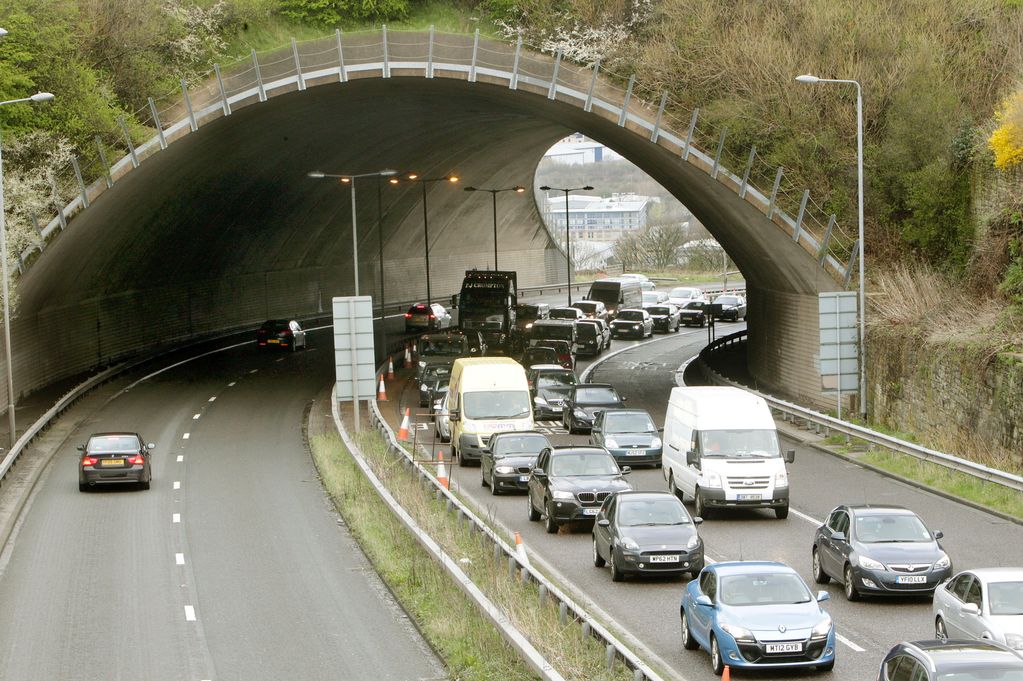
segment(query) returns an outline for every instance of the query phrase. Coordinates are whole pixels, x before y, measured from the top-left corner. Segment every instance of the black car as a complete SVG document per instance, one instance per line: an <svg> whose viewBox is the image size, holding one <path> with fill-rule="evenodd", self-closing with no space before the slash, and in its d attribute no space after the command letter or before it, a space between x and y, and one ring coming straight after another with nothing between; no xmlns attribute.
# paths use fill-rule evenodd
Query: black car
<svg viewBox="0 0 1023 681"><path fill-rule="evenodd" d="M257 349L281 348L293 351L306 348L306 335L297 321L285 319L272 319L264 322L256 333Z"/></svg>
<svg viewBox="0 0 1023 681"><path fill-rule="evenodd" d="M592 531L593 559L594 565L599 568L609 563L612 581L621 581L629 574L688 574L694 579L704 567L704 548L696 526L703 522L701 517L692 518L678 497L669 492L645 492L634 491L618 493L606 499L598 514Z"/></svg>
<svg viewBox="0 0 1023 681"><path fill-rule="evenodd" d="M536 304L520 304L516 306L516 316L515 329L520 334L527 334L532 328L534 322L539 320L548 319L550 308L548 304L544 303Z"/></svg>
<svg viewBox="0 0 1023 681"><path fill-rule="evenodd" d="M492 436L481 456L481 485L490 488L492 494L496 495L503 491L526 491L528 487L528 480L540 452L551 446L545 435L536 431L512 431L498 433Z"/></svg>
<svg viewBox="0 0 1023 681"><path fill-rule="evenodd" d="M544 365L534 365L527 370L527 382L533 396L534 420L548 420L557 419L561 417L565 397L571 388L577 384L578 380L573 370L564 368L557 364L548 364Z"/></svg>
<svg viewBox="0 0 1023 681"><path fill-rule="evenodd" d="M713 304L720 306L720 311L715 313L715 319L737 322L741 319L746 321L747 315L747 305L745 299L741 296L729 294L721 295L714 299Z"/></svg>
<svg viewBox="0 0 1023 681"><path fill-rule="evenodd" d="M578 356L596 356L602 353L606 345L606 341L598 325L590 320L579 320L576 324L576 334L577 338L576 351Z"/></svg>
<svg viewBox="0 0 1023 681"><path fill-rule="evenodd" d="M582 431L590 432L596 412L611 408L619 408L624 406L625 398L619 396L614 387L609 384L578 384L566 393L562 415L562 422L565 428L571 433Z"/></svg>
<svg viewBox="0 0 1023 681"><path fill-rule="evenodd" d="M561 524L578 520L594 520L604 500L614 493L632 490L630 486L622 477L630 472L629 467L620 468L614 458L603 448L583 446L567 446L543 449L529 478L527 500L529 520L536 521L545 518L545 529L552 534L557 532Z"/></svg>
<svg viewBox="0 0 1023 681"><path fill-rule="evenodd" d="M429 363L423 368L421 376L419 380L419 407L428 407L432 405L435 400L435 395L440 384L446 385L449 381L452 367L450 363L443 362Z"/></svg>
<svg viewBox="0 0 1023 681"><path fill-rule="evenodd" d="M555 363L560 364L563 368L573 369L575 365L574 346L569 341L548 339L542 342L542 346L551 348L555 350L557 357Z"/></svg>
<svg viewBox="0 0 1023 681"><path fill-rule="evenodd" d="M612 338L621 338L626 337L645 338L653 334L653 324L649 313L644 309L633 308L619 311L617 316L611 323L611 332Z"/></svg>
<svg viewBox="0 0 1023 681"><path fill-rule="evenodd" d="M981 680L1014 681L1023 680L1023 659L1008 648L996 642L984 640L927 640L899 643L890 650L882 661L876 681L977 681Z"/></svg>
<svg viewBox="0 0 1023 681"><path fill-rule="evenodd" d="M686 326L695 326L704 327L707 322L707 316L705 310L706 301L697 299L688 302L679 310L681 323Z"/></svg>
<svg viewBox="0 0 1023 681"><path fill-rule="evenodd" d="M666 333L678 331L681 321L679 310L674 305L668 304L654 305L646 308L651 318L653 326L653 332L661 332Z"/></svg>
<svg viewBox="0 0 1023 681"><path fill-rule="evenodd" d="M79 459L79 491L84 491L97 486L123 484L136 484L142 489L150 489L152 477L150 457L155 444L145 442L137 433L123 432L106 432L92 434L86 444L79 445L77 449L81 452Z"/></svg>
<svg viewBox="0 0 1023 681"><path fill-rule="evenodd" d="M535 346L525 349L519 361L520 364L527 369L533 366L540 365L560 365L558 354L555 349L547 346Z"/></svg>
<svg viewBox="0 0 1023 681"><path fill-rule="evenodd" d="M823 585L833 578L842 582L847 600L858 600L862 594L897 595L932 595L936 587L953 573L950 557L942 550L937 540L943 536L940 531L932 533L915 513L899 506L843 505L834 509L823 524L816 531L812 548L812 563L814 580Z"/></svg>
<svg viewBox="0 0 1023 681"><path fill-rule="evenodd" d="M579 328L584 325L589 325L595 327L597 335L602 339L602 351L611 348L611 338L610 327L607 321L598 318L587 319L576 321L577 337L579 334Z"/></svg>

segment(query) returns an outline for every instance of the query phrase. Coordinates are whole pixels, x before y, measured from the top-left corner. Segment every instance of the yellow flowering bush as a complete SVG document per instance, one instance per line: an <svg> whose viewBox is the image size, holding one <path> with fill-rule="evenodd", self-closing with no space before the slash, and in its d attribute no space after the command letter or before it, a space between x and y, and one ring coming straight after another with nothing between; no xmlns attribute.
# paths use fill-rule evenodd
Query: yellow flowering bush
<svg viewBox="0 0 1023 681"><path fill-rule="evenodd" d="M995 118L998 125L989 139L989 145L995 156L994 164L996 168L1005 169L1015 166L1023 162L1023 91L1019 91L1005 100L999 110L995 111Z"/></svg>

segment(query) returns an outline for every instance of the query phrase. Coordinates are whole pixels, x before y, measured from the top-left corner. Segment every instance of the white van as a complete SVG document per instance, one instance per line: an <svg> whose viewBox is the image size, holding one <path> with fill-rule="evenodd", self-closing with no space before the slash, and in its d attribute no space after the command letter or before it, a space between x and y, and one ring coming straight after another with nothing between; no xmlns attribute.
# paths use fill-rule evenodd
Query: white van
<svg viewBox="0 0 1023 681"><path fill-rule="evenodd" d="M706 518L714 509L745 507L773 508L778 519L786 519L789 509L789 489L786 464L794 461L794 449L781 453L775 424L766 400L742 389L730 387L677 387L671 392L664 423L662 469L670 490L686 499L695 499L695 515Z"/></svg>
<svg viewBox="0 0 1023 681"><path fill-rule="evenodd" d="M532 430L534 426L531 397L524 368L512 359L504 357L457 358L453 363L447 398L447 407L451 430L451 441L454 453L461 465L480 460L483 449L488 445L491 435L497 432Z"/></svg>

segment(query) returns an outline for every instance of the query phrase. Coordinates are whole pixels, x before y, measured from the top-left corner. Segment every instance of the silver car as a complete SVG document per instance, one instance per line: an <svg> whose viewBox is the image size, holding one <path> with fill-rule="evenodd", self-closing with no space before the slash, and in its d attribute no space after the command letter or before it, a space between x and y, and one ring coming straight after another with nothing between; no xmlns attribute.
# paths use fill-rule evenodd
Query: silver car
<svg viewBox="0 0 1023 681"><path fill-rule="evenodd" d="M433 408L435 424L435 433L437 438L442 442L449 442L451 437L450 420L448 414L446 394L434 402Z"/></svg>
<svg viewBox="0 0 1023 681"><path fill-rule="evenodd" d="M1023 568L979 568L958 573L937 588L934 593L932 608L936 639L987 639L1002 643L1023 656Z"/></svg>

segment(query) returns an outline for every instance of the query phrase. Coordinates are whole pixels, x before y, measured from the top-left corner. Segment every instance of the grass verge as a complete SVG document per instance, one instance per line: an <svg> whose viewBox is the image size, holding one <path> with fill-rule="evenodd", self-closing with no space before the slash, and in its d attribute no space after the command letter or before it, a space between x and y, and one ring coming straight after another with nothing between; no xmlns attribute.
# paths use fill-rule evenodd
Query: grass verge
<svg viewBox="0 0 1023 681"><path fill-rule="evenodd" d="M470 602L423 550L387 508L352 461L337 434L313 436L310 447L324 485L357 541L387 584L418 625L423 634L447 664L452 678L512 680L536 677ZM580 637L578 626L569 619L564 625L559 622L557 607L550 598L541 606L537 585L510 578L507 559L494 559L493 546L480 532L468 532L469 523L448 512L386 448L385 443L375 431L365 431L358 436L357 443L377 475L429 535L439 542L475 582L565 677L604 680L632 679L631 672L617 661L611 671L605 666L604 649L594 639Z"/></svg>

